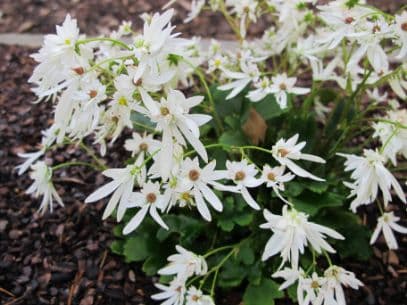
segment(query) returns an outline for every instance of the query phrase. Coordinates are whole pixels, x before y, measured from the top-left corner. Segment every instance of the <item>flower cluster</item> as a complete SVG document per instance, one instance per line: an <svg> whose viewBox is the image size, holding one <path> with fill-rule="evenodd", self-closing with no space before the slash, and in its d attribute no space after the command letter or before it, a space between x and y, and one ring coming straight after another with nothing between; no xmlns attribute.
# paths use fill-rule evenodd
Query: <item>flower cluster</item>
<svg viewBox="0 0 407 305"><path fill-rule="evenodd" d="M163 291L152 296L153 300L163 300L162 304L187 305L215 305L211 297L212 296L204 295L202 291L194 286L190 286L187 290L186 285L187 280L193 275L202 276L208 274L208 268L204 257L195 254L185 249L178 245L176 249L179 253L168 257L169 265L159 270L158 273L162 275L169 275L174 277L168 286L160 284L156 284L156 287Z"/></svg>
<svg viewBox="0 0 407 305"><path fill-rule="evenodd" d="M88 166L100 171L109 181L98 188L85 199L86 204L108 199L102 219L114 216L120 223L120 235L163 241L169 236L177 239L176 254L168 256L168 266L154 266L163 281L156 287L162 291L151 297L165 305L213 305L216 284L231 275L223 275L221 270L247 264L232 276L238 279L222 285L240 285L245 277L257 287L265 273L261 266L278 266L271 277L284 279L281 290L297 283L297 298L300 305L333 304L346 305L343 286L358 289L362 284L353 273L331 263L331 255L336 255L335 246L345 239L339 226L329 219L322 223L323 207L348 208L345 197L351 198L350 208L355 214L360 206L377 203L381 214L370 241L375 243L382 231L389 249L397 249L398 245L394 232L407 233L407 229L399 224L400 219L391 209L395 201L406 203L405 193L394 172L402 157L407 158L407 111L395 100L389 101L388 95L406 99L407 13L391 16L365 5L364 1L335 0L318 6L315 1L248 0L193 0L186 22L192 21L203 9L218 11L226 17L239 42L233 50L223 48L219 42L212 41L208 50L201 50L199 40L180 38L171 22L175 10L141 15L145 26L137 33L127 21L108 36L88 38L80 33L76 21L68 15L55 34L46 36L42 47L33 57L38 63L30 80L39 101L49 101L55 107L53 124L44 132L40 150L19 155L26 160L17 169L21 175L31 167L30 176L34 181L26 193L43 196L39 212L53 211L53 201L64 206L52 182L53 172L72 165ZM45 155L64 145L75 145L89 155L90 162L71 160L54 166L45 164ZM246 40L251 24L265 15L273 16L271 25L258 40ZM108 149L121 142L128 159L123 165L117 159L110 169L102 158L110 157ZM201 221L208 232L191 244L184 240L186 234L192 240ZM336 163L345 158L345 172L351 172L351 182L341 183L346 176ZM339 93L327 100L323 93L329 90L327 84L336 86ZM196 216L191 227L174 228L177 224L190 221L189 215ZM329 266L318 264L318 256L324 256ZM251 138L252 129L261 134L258 141ZM366 141L361 144L360 138L351 139L354 131ZM184 247L206 253L200 257ZM230 233L231 238L222 235L219 228ZM155 232L145 233L150 223ZM261 212L267 223L259 223ZM91 140L99 152L88 146ZM244 228L233 231L235 223ZM373 124L363 126L368 118ZM362 126L373 129L372 135Z"/></svg>

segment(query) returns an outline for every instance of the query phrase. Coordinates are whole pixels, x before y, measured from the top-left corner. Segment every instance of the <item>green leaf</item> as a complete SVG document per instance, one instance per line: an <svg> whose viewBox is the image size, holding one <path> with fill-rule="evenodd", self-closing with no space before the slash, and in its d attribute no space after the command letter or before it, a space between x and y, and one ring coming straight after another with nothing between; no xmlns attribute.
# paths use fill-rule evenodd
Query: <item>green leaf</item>
<svg viewBox="0 0 407 305"><path fill-rule="evenodd" d="M328 192L321 194L315 193L308 191L302 193L299 197L291 199L296 209L300 210L312 216L318 213L318 211L325 207L329 207L342 206L344 199L342 196L335 193Z"/></svg>
<svg viewBox="0 0 407 305"><path fill-rule="evenodd" d="M223 231L227 232L231 232L233 229L235 225L233 221L228 219L221 219L218 221L218 225Z"/></svg>
<svg viewBox="0 0 407 305"><path fill-rule="evenodd" d="M123 237L123 233L122 233L124 226L123 224L120 224L116 225L113 229L113 235L118 238L122 238Z"/></svg>
<svg viewBox="0 0 407 305"><path fill-rule="evenodd" d="M233 130L227 131L222 134L219 139L219 143L222 144L234 146L243 146L247 144L248 144L247 139L243 132L239 129L235 130Z"/></svg>
<svg viewBox="0 0 407 305"><path fill-rule="evenodd" d="M243 297L244 305L275 305L275 299L284 298L284 293L278 289L279 285L272 280L268 279L263 279L259 285L255 285L251 284L247 287Z"/></svg>
<svg viewBox="0 0 407 305"><path fill-rule="evenodd" d="M243 213L236 215L232 220L240 226L247 226L252 223L254 215L252 214L254 213Z"/></svg>
<svg viewBox="0 0 407 305"><path fill-rule="evenodd" d="M255 254L251 246L250 242L245 242L239 249L239 251L237 255L237 259L246 265L251 265L254 263L255 259Z"/></svg>
<svg viewBox="0 0 407 305"><path fill-rule="evenodd" d="M147 258L143 264L142 269L144 273L148 276L153 276L157 274L158 270L164 266L165 264L165 258L159 255L156 255L148 258Z"/></svg>
<svg viewBox="0 0 407 305"><path fill-rule="evenodd" d="M112 252L118 255L123 255L123 251L124 241L118 240L116 240L111 243L110 248Z"/></svg>
<svg viewBox="0 0 407 305"><path fill-rule="evenodd" d="M145 260L149 255L151 252L149 251L149 247L147 239L140 235L136 235L131 237L127 239L124 245L123 251L123 255L125 256L127 262L137 262Z"/></svg>
<svg viewBox="0 0 407 305"><path fill-rule="evenodd" d="M217 89L218 85L216 84L211 87L211 91L213 98L215 102L215 106L217 113L220 117L225 117L229 115L234 113L240 115L244 99L245 91L232 99L226 101L226 97L230 93L226 91L221 91Z"/></svg>
<svg viewBox="0 0 407 305"><path fill-rule="evenodd" d="M240 285L246 276L246 267L242 266L239 262L238 260L230 258L224 265L219 273L219 278L218 285L225 288L228 287L236 287Z"/></svg>
<svg viewBox="0 0 407 305"><path fill-rule="evenodd" d="M289 111L289 107L282 109L280 107L276 101L274 95L268 95L262 100L256 103L251 104L253 105L253 106L260 115L266 120L273 119L271 118L277 117Z"/></svg>

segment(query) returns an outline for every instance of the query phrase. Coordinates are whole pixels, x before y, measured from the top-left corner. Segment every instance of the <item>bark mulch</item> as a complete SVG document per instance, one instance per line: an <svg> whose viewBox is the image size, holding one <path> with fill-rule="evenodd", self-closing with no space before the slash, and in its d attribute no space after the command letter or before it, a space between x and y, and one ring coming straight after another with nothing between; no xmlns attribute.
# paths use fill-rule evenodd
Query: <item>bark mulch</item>
<svg viewBox="0 0 407 305"><path fill-rule="evenodd" d="M82 32L91 35L105 34L118 27L123 20L132 21L136 29L140 29L141 21L139 15L145 12L153 12L160 11L169 0L88 0L84 1L76 0L19 0L15 1L9 0L2 0L0 4L0 32L5 33L9 32L32 33L54 33L56 24L61 24L68 13L77 18ZM196 35L221 39L230 39L234 37L228 25L223 19L211 12L205 12L198 18L191 23L183 24L183 20L188 12L191 0L178 0L175 6L176 14L172 23L177 25L177 30L188 36ZM407 2L400 0L368 0L367 2L393 14ZM267 19L263 20L251 27L248 35L252 37L261 35L266 27ZM328 0L319 0L321 4Z"/></svg>
<svg viewBox="0 0 407 305"><path fill-rule="evenodd" d="M113 223L100 221L104 206L96 204L85 205L82 200L94 190L95 183L101 184L104 180L100 175L94 178L94 172L80 168L59 172L55 183L62 197L66 207L56 209L54 213L41 216L36 213L40 201L30 198L24 192L31 183L27 175L17 176L14 168L21 160L15 154L25 151L32 151L40 140L40 131L50 124L52 106L48 103L32 104L34 98L27 80L32 72L34 62L28 55L34 51L26 48L0 46L0 234L0 305L40 305L44 304L85 305L99 305L151 304L150 295L153 288L151 280L143 276L136 265L127 264L119 257L112 254L108 247L113 237L112 233ZM51 157L58 163L68 159L87 160L75 147L69 147L56 153ZM110 156L120 161L120 150Z"/></svg>

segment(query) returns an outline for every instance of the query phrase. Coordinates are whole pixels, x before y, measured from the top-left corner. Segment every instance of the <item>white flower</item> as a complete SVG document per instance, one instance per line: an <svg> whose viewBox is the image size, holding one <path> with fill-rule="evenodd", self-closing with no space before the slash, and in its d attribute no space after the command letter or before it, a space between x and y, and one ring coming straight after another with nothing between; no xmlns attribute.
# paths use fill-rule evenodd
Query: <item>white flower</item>
<svg viewBox="0 0 407 305"><path fill-rule="evenodd" d="M285 189L284 183L288 182L295 178L294 174L288 173L284 174L285 168L285 166L279 166L271 168L268 164L267 164L263 166L262 174L261 178L266 185L267 187L271 187L279 198L283 200L283 201L287 203L287 201L281 196L280 191L284 191Z"/></svg>
<svg viewBox="0 0 407 305"><path fill-rule="evenodd" d="M174 254L168 257L169 264L165 267L159 270L157 274L164 275L176 275L177 279L181 281L186 281L190 277L194 275L203 275L207 273L208 267L205 258L192 252L185 249L178 244L176 247L178 254Z"/></svg>
<svg viewBox="0 0 407 305"><path fill-rule="evenodd" d="M291 160L305 160L313 162L321 163L325 163L325 160L317 156L309 154L302 153L301 151L307 143L304 142L297 143L299 137L298 133L287 140L281 138L272 148L272 152L273 156L279 163L288 167L292 172L298 176L312 179L318 181L324 181L324 179L318 177L313 175L300 167L295 163Z"/></svg>
<svg viewBox="0 0 407 305"><path fill-rule="evenodd" d="M206 0L192 0L191 4L191 8L186 19L185 18L184 23L186 23L190 22L197 17L200 13L205 4Z"/></svg>
<svg viewBox="0 0 407 305"><path fill-rule="evenodd" d="M247 94L247 96L252 102L256 102L260 101L266 97L269 94L273 93L271 89L271 83L269 78L264 76L261 80L257 81L254 85L256 89L251 91Z"/></svg>
<svg viewBox="0 0 407 305"><path fill-rule="evenodd" d="M244 38L246 35L246 26L249 21L251 21L256 22L257 18L257 8L259 4L257 0L226 0L226 5L232 7L231 14L236 14L237 17L240 18L240 35Z"/></svg>
<svg viewBox="0 0 407 305"><path fill-rule="evenodd" d="M391 161L396 167L397 163L397 155L401 154L407 159L407 128L401 128L396 124L400 124L406 126L407 124L407 109L401 109L399 110L390 110L384 118L390 122L379 122L374 124L373 127L375 131L372 137L378 137L380 140L384 148L383 151L383 155L391 160Z"/></svg>
<svg viewBox="0 0 407 305"><path fill-rule="evenodd" d="M138 61L136 71L133 76L133 82L137 84L141 78L144 82L146 74L151 81L155 79L160 80L166 79L168 81L172 79L176 72L171 66L167 59L169 55L176 55L183 56L184 48L189 42L189 40L177 38L179 34L171 32L174 28L170 22L175 10L171 9L162 14L156 13L152 16L146 16L143 29L143 33L135 38L134 47L134 54ZM159 82L162 84L165 82L161 81Z"/></svg>
<svg viewBox="0 0 407 305"><path fill-rule="evenodd" d="M259 210L261 208L258 204L253 198L249 192L247 188L253 188L259 186L263 181L255 177L258 172L254 164L248 164L247 160L243 158L243 160L239 162L235 161L231 161L227 160L226 163L227 173L227 177L232 180L236 185L235 191L240 192L247 204L255 210ZM229 189L229 190L233 191L233 189Z"/></svg>
<svg viewBox="0 0 407 305"><path fill-rule="evenodd" d="M75 46L79 38L79 31L76 20L67 15L62 25L56 27L57 34L50 34L45 36L43 45L39 52L31 56L40 64L35 68L29 81L39 86L32 90L41 98L54 94L68 85L75 76L79 76L83 74L86 67L89 66L88 60L92 58L92 53L87 46L82 45L79 47L81 55L76 53Z"/></svg>
<svg viewBox="0 0 407 305"><path fill-rule="evenodd" d="M21 175L27 171L35 161L36 161L43 155L45 151L42 149L40 150L35 152L27 153L20 153L17 155L21 158L25 158L26 160L21 164L15 167L18 169L18 175Z"/></svg>
<svg viewBox="0 0 407 305"><path fill-rule="evenodd" d="M215 305L215 304L212 298L208 295L203 295L202 291L193 286L191 286L188 290L187 292L186 303L185 305Z"/></svg>
<svg viewBox="0 0 407 305"><path fill-rule="evenodd" d="M351 190L349 197L357 196L352 202L351 205L352 212L356 212L357 207L361 205L366 205L371 203L376 199L379 189L381 190L384 200L384 204L387 205L392 199L390 191L392 187L402 202L406 203L406 197L399 183L391 173L385 166L385 158L379 153L373 150L365 149L363 157L347 154L338 154L338 155L346 158L345 165L345 171L352 171L351 178L355 181L352 183L345 183Z"/></svg>
<svg viewBox="0 0 407 305"><path fill-rule="evenodd" d="M348 271L341 267L333 265L324 272L324 276L326 281L322 288L320 289L320 293L323 300L324 304L346 305L346 301L344 291L342 285L346 287L350 287L357 290L359 286L363 286L362 282L358 280L352 272Z"/></svg>
<svg viewBox="0 0 407 305"><path fill-rule="evenodd" d="M280 285L279 290L283 290L294 284L301 277L304 272L301 268L299 269L295 268L285 267L284 269L276 271L276 272L272 274L273 279L274 278L283 278L284 282Z"/></svg>
<svg viewBox="0 0 407 305"><path fill-rule="evenodd" d="M376 241L381 231L382 231L386 242L389 249L398 249L398 244L393 232L394 231L404 234L407 234L407 228L401 226L397 223L400 219L399 217L395 216L393 212L385 212L382 216L378 218L378 222L376 227L371 237L370 244L374 244Z"/></svg>
<svg viewBox="0 0 407 305"><path fill-rule="evenodd" d="M216 161L212 161L202 168L200 168L198 158L192 160L188 158L182 162L179 175L181 188L184 190L190 190L195 200L196 205L199 212L204 219L210 222L212 218L206 202L210 204L216 211L221 212L223 208L222 202L208 185L215 186L217 189L223 186L215 181L225 178L224 177L224 172L215 170Z"/></svg>
<svg viewBox="0 0 407 305"><path fill-rule="evenodd" d="M367 31L370 33L357 39L360 45L358 49L354 52L348 62L347 66L348 69L355 65L358 65L362 58L366 55L369 62L374 69L378 73L386 73L389 68L389 64L387 56L382 46L381 47L381 42L384 38L388 37L391 30L388 25L382 16L373 22L366 23Z"/></svg>
<svg viewBox="0 0 407 305"><path fill-rule="evenodd" d="M124 168L116 168L108 169L102 172L103 175L113 179L114 180L110 182L101 187L88 196L85 200L85 203L95 202L113 193L107 205L103 214L102 219L105 219L111 215L116 207L119 205L118 209L117 218L120 221L123 217L126 209L126 205L128 201L133 190L135 178L139 171L138 167L134 165L129 165Z"/></svg>
<svg viewBox="0 0 407 305"><path fill-rule="evenodd" d="M263 214L268 222L259 226L264 229L270 229L274 233L267 243L261 259L264 261L280 252L280 256L283 258L282 265L289 260L292 264L293 268L298 268L299 254L304 252L304 248L309 243L318 254L324 250L335 254L335 250L325 241L326 236L338 239L345 239L342 235L331 229L308 221L308 215L293 208L289 209L286 204L283 208L282 215L275 215L265 209Z"/></svg>
<svg viewBox="0 0 407 305"><path fill-rule="evenodd" d="M391 88L398 97L404 100L407 98L407 93L406 95L407 87L407 80L404 78L402 73L397 73L397 74L393 76L388 79L388 82Z"/></svg>
<svg viewBox="0 0 407 305"><path fill-rule="evenodd" d="M279 290L283 290L294 284L296 282L298 282L297 287L297 296L299 305L322 304L322 295L318 292L320 292L320 288L324 286L326 282L326 278L318 276L315 271L309 278L302 269L290 268L287 267L282 270L275 272L271 277L280 277L284 279L283 284L279 288Z"/></svg>
<svg viewBox="0 0 407 305"><path fill-rule="evenodd" d="M160 184L157 182L154 183L149 181L144 184L142 189L138 192L132 193L129 197L126 204L126 208L140 207L140 210L133 217L123 229L123 234L128 234L137 229L145 217L147 213L162 227L167 230L169 229L160 216L157 210L159 210L162 212L166 209L168 202L164 196L160 192Z"/></svg>
<svg viewBox="0 0 407 305"><path fill-rule="evenodd" d="M299 278L299 281L297 289L297 293L298 301L299 305L317 304L321 304L321 299L320 288L324 286L326 282L325 277L321 277L314 271L311 277L307 277L303 276Z"/></svg>
<svg viewBox="0 0 407 305"><path fill-rule="evenodd" d="M350 9L347 7L345 1L333 1L323 6L317 6L321 10L319 16L329 27L325 36L319 41L329 49L334 49L339 45L344 38L353 39L357 37L361 37L370 34L360 26L364 21L362 16L367 15L373 11L369 8L367 8L360 6L356 6Z"/></svg>
<svg viewBox="0 0 407 305"><path fill-rule="evenodd" d="M267 94L274 94L277 102L280 106L283 109L287 107L287 94L290 93L300 95L306 94L310 92L310 89L307 88L295 87L296 79L295 77L289 77L284 73L272 77L272 82L268 88L264 89ZM260 98L257 95L255 99Z"/></svg>
<svg viewBox="0 0 407 305"><path fill-rule="evenodd" d="M407 12L403 10L403 13L395 16L395 20L394 29L398 38L397 42L401 47L401 48L397 57L399 59L405 58L407 55Z"/></svg>
<svg viewBox="0 0 407 305"><path fill-rule="evenodd" d="M155 284L155 286L159 289L163 291L161 292L153 295L150 297L154 300L163 301L160 305L184 305L185 295L186 291L185 282L175 279L167 286L160 284Z"/></svg>
<svg viewBox="0 0 407 305"><path fill-rule="evenodd" d="M208 160L207 154L205 148L199 139L200 134L199 127L209 121L212 117L202 114L189 114L190 108L194 107L202 102L203 96L195 96L187 99L182 92L177 90L170 90L166 99L162 98L160 102L154 101L149 94L142 89L140 90L143 102L148 111L145 114L150 117L153 122L157 124L156 130L162 131L162 140L161 149L158 156L161 172L164 179L168 178L172 164L169 160L169 156L173 156L174 140L185 147L186 143L186 139L202 158L206 163Z"/></svg>
<svg viewBox="0 0 407 305"><path fill-rule="evenodd" d="M143 154L147 153L151 155L152 154L158 150L160 146L160 142L154 139L152 134L144 134L142 137L139 133L134 132L131 139L127 139L124 146L126 150L132 152L132 156L134 156L138 154Z"/></svg>
<svg viewBox="0 0 407 305"><path fill-rule="evenodd" d="M39 161L31 166L30 178L34 180L30 187L26 191L27 194L32 194L36 197L42 195L43 197L39 210L43 215L49 208L52 213L53 209L53 201L55 200L60 206L64 206L62 200L56 191L52 183L52 169L46 165L44 161Z"/></svg>
<svg viewBox="0 0 407 305"><path fill-rule="evenodd" d="M227 91L231 90L231 91L226 98L227 100L231 99L236 96L250 83L257 80L260 74L257 66L253 60L248 60L240 59L240 68L241 72L236 72L225 69L221 69L226 77L235 80L230 83L218 87L218 89L223 91Z"/></svg>

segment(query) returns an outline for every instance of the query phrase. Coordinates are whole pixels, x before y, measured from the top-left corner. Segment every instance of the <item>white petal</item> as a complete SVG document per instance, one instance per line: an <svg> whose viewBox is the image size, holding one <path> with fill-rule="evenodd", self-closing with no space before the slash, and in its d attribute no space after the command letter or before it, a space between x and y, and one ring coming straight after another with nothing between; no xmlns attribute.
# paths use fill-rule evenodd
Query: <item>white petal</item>
<svg viewBox="0 0 407 305"><path fill-rule="evenodd" d="M210 221L211 221L211 216L208 208L205 203L201 193L200 192L197 188L194 188L193 191L194 196L198 211L205 220Z"/></svg>
<svg viewBox="0 0 407 305"><path fill-rule="evenodd" d="M125 227L123 230L123 234L126 235L130 233L136 229L140 225L142 221L145 217L148 211L149 207L150 206L146 205L142 207L130 221Z"/></svg>
<svg viewBox="0 0 407 305"><path fill-rule="evenodd" d="M221 202L217 196L215 194L207 185L203 183L199 183L198 186L204 197L215 210L220 212L223 210L223 206Z"/></svg>
<svg viewBox="0 0 407 305"><path fill-rule="evenodd" d="M242 187L241 192L242 195L247 204L251 207L256 210L260 210L260 206L258 204L252 197L246 187Z"/></svg>
<svg viewBox="0 0 407 305"><path fill-rule="evenodd" d="M155 207L152 206L149 211L150 214L153 219L162 227L167 230L169 230L168 226L166 225L158 213Z"/></svg>
<svg viewBox="0 0 407 305"><path fill-rule="evenodd" d="M120 186L121 182L116 180L114 180L105 185L101 187L91 194L85 199L85 203L88 203L97 201L107 196Z"/></svg>

